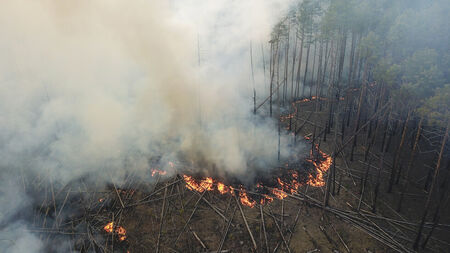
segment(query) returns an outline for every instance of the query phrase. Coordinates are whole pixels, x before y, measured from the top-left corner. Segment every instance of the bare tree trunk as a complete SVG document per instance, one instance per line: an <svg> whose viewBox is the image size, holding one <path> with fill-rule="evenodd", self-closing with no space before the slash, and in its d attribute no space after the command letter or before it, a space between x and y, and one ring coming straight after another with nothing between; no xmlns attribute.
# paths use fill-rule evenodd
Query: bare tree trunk
<svg viewBox="0 0 450 253"><path fill-rule="evenodd" d="M262 57L263 67L264 83L264 91L263 93L267 91L266 76L266 65L264 51L263 43L261 43L261 49Z"/></svg>
<svg viewBox="0 0 450 253"><path fill-rule="evenodd" d="M298 33L297 31L295 38L294 48L293 57L292 65L291 76L291 97L291 101L293 101L295 96L294 91L294 84L295 78L294 80L295 66L296 62L297 44L297 39L298 41L297 33Z"/></svg>
<svg viewBox="0 0 450 253"><path fill-rule="evenodd" d="M417 250L419 245L423 228L431 203L431 200L434 188L438 179L439 171L442 158L444 152L445 146L447 139L448 135L449 123L448 121L447 124L445 134L443 139L442 142L440 151L436 167L434 174L433 180L429 191L422 218L413 247L416 251Z"/></svg>
<svg viewBox="0 0 450 253"><path fill-rule="evenodd" d="M431 237L431 236L439 221L440 217L441 206L445 207L448 201L448 197L446 201L444 201L444 197L447 195L449 176L450 176L450 172L448 172L450 168L450 161L448 161L446 171L447 169L447 175L439 190L440 194L440 195L437 206L436 207L435 212L433 216L433 223L430 231L425 240L421 246L423 250Z"/></svg>
<svg viewBox="0 0 450 253"><path fill-rule="evenodd" d="M324 62L323 67L322 73L320 78L321 85L319 91L318 100L322 95L322 88L324 87L326 74L328 62L329 55L328 50L329 52L328 46L329 42L327 39L325 46ZM319 101L319 111L322 111L322 103L323 102ZM331 42L331 46L332 48L332 44Z"/></svg>
<svg viewBox="0 0 450 253"><path fill-rule="evenodd" d="M304 42L304 28L302 28L302 30L301 37L302 35L301 41L299 57L298 59L299 63L297 71L296 84L296 89L295 96L297 97L299 96L300 82L300 77L302 61L302 57Z"/></svg>
<svg viewBox="0 0 450 253"><path fill-rule="evenodd" d="M345 57L347 40L347 33L345 29L342 29L342 36L340 53L339 62L338 80L337 83L338 87L340 88L342 78L342 74L345 61Z"/></svg>
<svg viewBox="0 0 450 253"><path fill-rule="evenodd" d="M335 177L336 169L335 164L335 159L337 155L337 131L338 133L337 127L335 127L334 132L334 150L332 156L332 167L330 172L327 178L326 189L326 191L324 201L324 206L328 206L329 202L330 188L333 187L333 192L335 187L336 186L332 186L336 183L331 181L335 181ZM338 120L339 102L337 99L336 104L336 111L335 115L336 121Z"/></svg>
<svg viewBox="0 0 450 253"><path fill-rule="evenodd" d="M363 84L361 88L360 96L358 104L358 108L354 130L354 135L359 129L359 127L361 115L361 108L363 100L365 89L365 85ZM357 144L357 136L355 135L352 146L350 156L350 161L353 161L354 151L355 148Z"/></svg>
<svg viewBox="0 0 450 253"><path fill-rule="evenodd" d="M361 205L365 191L367 183L367 181L371 165L371 160L370 158L366 168L363 179L362 177L361 179L360 196L360 197L358 205L357 210L359 213Z"/></svg>
<svg viewBox="0 0 450 253"><path fill-rule="evenodd" d="M332 122L333 102L334 98L333 94L333 90L336 84L337 63L338 61L337 52L338 48L337 50L338 45L336 45L336 47L335 51L333 55L332 64L332 71L330 75L329 86L328 98L329 112L329 116L327 126L327 133L331 133Z"/></svg>
<svg viewBox="0 0 450 253"><path fill-rule="evenodd" d="M284 84L283 101L283 105L284 107L287 98L288 82L288 70L289 56L290 38L290 23L288 27L288 29L287 40L285 54L285 66L284 71L285 69L284 78Z"/></svg>
<svg viewBox="0 0 450 253"><path fill-rule="evenodd" d="M372 212L375 213L376 211L376 207L378 196L380 184L380 179L384 164L385 150L383 146L382 147L382 153L380 159L380 163L379 163L377 176L374 193L374 197L372 205Z"/></svg>
<svg viewBox="0 0 450 253"><path fill-rule="evenodd" d="M319 61L318 66L318 70L316 84L316 91L315 110L315 118L318 119L317 113L319 108L320 96L319 91L320 93L321 82L320 84L320 79L319 79L321 75L322 67L323 47L323 43L320 43ZM315 139L316 137L317 121L314 125L312 139L312 150L314 150Z"/></svg>
<svg viewBox="0 0 450 253"><path fill-rule="evenodd" d="M277 38L275 52L274 51L274 46L272 42L271 49L271 72L270 91L270 96L269 100L270 106L270 117L272 117L273 109L273 85L275 73L275 66L277 61L278 51L278 46L279 42Z"/></svg>
<svg viewBox="0 0 450 253"><path fill-rule="evenodd" d="M392 191L393 186L396 172L400 156L402 148L404 143L409 121L411 115L411 111L408 111L407 117L405 121L399 146L398 147L395 153L395 156L393 164L391 171L388 189L388 193L391 193Z"/></svg>
<svg viewBox="0 0 450 253"><path fill-rule="evenodd" d="M280 64L281 54L282 53L278 52L282 50L278 50L277 53L277 70L276 74L277 78L277 91L277 102L280 107L280 87L279 89L280 83ZM279 114L278 115L279 117Z"/></svg>
<svg viewBox="0 0 450 253"><path fill-rule="evenodd" d="M308 67L309 63L309 58L311 43L312 42L308 41L307 52L306 62L304 75L303 82L302 91L302 96L301 94L302 98L304 95L306 83Z"/></svg>
<svg viewBox="0 0 450 253"><path fill-rule="evenodd" d="M387 119L385 120L385 124L384 128L382 141L381 148L381 152L384 152L386 141L386 136L388 132L389 125L391 112L390 112Z"/></svg>
<svg viewBox="0 0 450 253"><path fill-rule="evenodd" d="M273 53L273 49L274 47L272 42L271 44L270 61L270 81L269 98L269 114L271 118L272 116L272 100L273 82L274 77L273 66L273 61L274 63L273 57L274 57Z"/></svg>
<svg viewBox="0 0 450 253"><path fill-rule="evenodd" d="M400 212L402 205L403 200L405 192L407 191L409 180L411 169L415 156L415 152L417 148L419 139L421 132L423 120L423 117L422 117L419 122L415 139L414 145L411 154L407 169L405 182L403 185L399 200L398 202L397 211Z"/></svg>
<svg viewBox="0 0 450 253"><path fill-rule="evenodd" d="M314 80L315 67L317 47L317 40L315 40L314 45L314 52L313 63L311 78L311 85L309 95L310 98L312 95L312 91Z"/></svg>
<svg viewBox="0 0 450 253"><path fill-rule="evenodd" d="M253 63L252 48L252 44L250 41L250 52L251 68L252 77L253 93L253 98L254 108L253 113L256 114L256 92L255 83L254 74Z"/></svg>
<svg viewBox="0 0 450 253"><path fill-rule="evenodd" d="M353 68L354 56L356 44L356 35L353 31L352 33L351 48L350 54L349 65L348 82L348 86L349 88L352 87L352 78Z"/></svg>
<svg viewBox="0 0 450 253"><path fill-rule="evenodd" d="M328 39L325 46L325 59L323 68L322 75L321 83L324 84L325 82L326 73L328 64L328 60L330 56L331 49L333 46L333 42L331 43L330 48L330 50L328 46L329 42ZM321 96L321 91L320 89L319 93ZM323 88L323 85L322 86Z"/></svg>

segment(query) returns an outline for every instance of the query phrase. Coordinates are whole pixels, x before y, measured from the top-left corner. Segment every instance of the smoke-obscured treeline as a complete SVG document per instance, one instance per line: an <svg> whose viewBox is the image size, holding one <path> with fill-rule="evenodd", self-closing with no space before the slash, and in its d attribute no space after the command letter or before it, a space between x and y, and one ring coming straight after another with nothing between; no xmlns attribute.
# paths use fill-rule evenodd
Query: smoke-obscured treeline
<svg viewBox="0 0 450 253"><path fill-rule="evenodd" d="M201 176L237 177L244 183L253 184L257 176L271 173L272 168L294 156L304 158L310 155L299 135L306 134L311 143L311 156L318 156L315 144L332 158L331 168L319 173L326 176L326 187L310 190L315 206L344 216L366 214L395 223L392 229L373 223L363 230L376 236L386 245L403 253L420 246L446 248L450 245L442 235L448 231L448 205L449 157L448 138L450 91L450 35L449 6L446 1L404 0L303 0L278 0L204 1L200 0L146 1L79 1L75 2L18 0L3 3L0 11L0 137L0 252L119 252L129 246L127 241L114 248L115 239L104 231L105 224L122 222L122 216L134 218L134 207L147 202L131 198L136 189L150 192L143 200L166 200L167 186L157 188L159 180L174 179L173 184L184 184L177 175L185 166ZM158 241L145 243L151 236L121 223L139 245L159 247L160 236L151 235ZM358 198L339 202L349 204L349 211L335 207L341 188ZM293 234L295 225L281 223L280 235ZM163 203L159 228L161 236L165 207ZM392 213L386 214L384 203L388 203ZM163 171L165 176L154 177L155 171ZM278 232L269 236L278 242Z"/></svg>
<svg viewBox="0 0 450 253"><path fill-rule="evenodd" d="M387 198L393 199L393 209L405 212L412 209L410 204L405 207L406 198L418 189L422 197L414 202L419 203L420 209L410 213L418 213L420 223L411 235L411 245L416 249L420 246L425 247L445 210L448 198L448 178L449 150L447 142L450 113L450 20L448 16L450 5L445 1L389 1L343 0L330 1L316 0L305 0L292 7L289 12L273 29L270 42L270 57L267 61L268 69L266 74L270 86L267 104L271 116L274 106L288 106L291 102L305 97L315 99L314 112L328 115L323 128L316 122L312 132L313 145L334 137L333 165L328 178L324 206L328 205L330 191L334 196L336 184L341 185L342 175L337 182L335 159L340 156L350 162L358 160L360 154L369 165L361 172L360 192L362 200L367 188L367 179L371 162L377 165L374 175L369 199L372 203L372 212L376 211L380 192L388 193ZM424 223L432 221L428 234L423 240ZM297 129L297 120L289 123L289 129Z"/></svg>
<svg viewBox="0 0 450 253"><path fill-rule="evenodd" d="M450 31L448 15L449 8L445 1L383 1L343 0L337 1L307 0L299 3L292 8L287 16L274 27L270 40L271 52L270 72L272 91L278 93L277 85L281 85L280 90L283 102L296 97L315 95L317 87L320 94L327 94L329 88L333 87L332 92L343 94L345 90L375 82L386 90L385 98L392 97L397 103L395 109L419 111L425 114L432 111L428 118L433 122L445 127L448 107L438 103L448 101L444 96L449 91L450 75Z"/></svg>

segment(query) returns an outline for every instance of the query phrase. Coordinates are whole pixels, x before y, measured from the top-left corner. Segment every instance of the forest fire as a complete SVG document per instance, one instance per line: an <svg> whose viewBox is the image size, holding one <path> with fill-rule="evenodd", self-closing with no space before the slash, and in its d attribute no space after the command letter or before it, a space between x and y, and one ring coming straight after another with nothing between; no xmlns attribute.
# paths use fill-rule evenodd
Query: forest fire
<svg viewBox="0 0 450 253"><path fill-rule="evenodd" d="M281 121L294 118L298 111L298 109L296 105L300 103L309 102L317 99L317 97L315 96L310 97L312 98L306 98L292 102L292 108L294 108L294 111L291 113L285 116L282 116L280 117ZM321 100L326 99L324 98L318 98Z"/></svg>
<svg viewBox="0 0 450 253"><path fill-rule="evenodd" d="M298 111L298 109L296 105L302 103L314 101L318 99L320 101L327 101L328 99L329 98L313 96L310 98L306 98L298 100L295 101L291 103L292 108L294 108L294 111L288 115L282 116L280 118L281 121L285 121L285 120L294 118ZM343 97L339 97L340 102L346 99ZM359 90L358 88L357 90Z"/></svg>
<svg viewBox="0 0 450 253"><path fill-rule="evenodd" d="M256 205L256 202L248 197L247 192L241 186L241 190L239 194L240 200L242 204L248 206L252 208Z"/></svg>
<svg viewBox="0 0 450 253"><path fill-rule="evenodd" d="M231 186L210 177L206 177L201 179L196 179L191 176L182 175L188 189L192 191L196 191L202 193L206 191L212 191L217 190L221 195L229 193L234 196L236 192L240 199L241 204L252 208L256 205L258 201L249 196L254 194L249 194L245 188L241 185L238 190ZM292 194L296 193L303 184L298 181L299 176L297 171L289 171L288 179L283 179L279 177L276 180L277 186L273 188L271 187L265 187L264 184L260 182L256 184L257 191L262 191L266 188L273 197L263 193L258 194L259 203L262 205L272 202L274 198L283 199L287 197L289 193ZM306 160L315 166L315 174L309 174L306 184L315 187L321 187L325 185L324 178L325 172L330 168L332 161L331 157L321 150L316 146L317 151L320 155L320 160L314 160L311 151L311 158Z"/></svg>
<svg viewBox="0 0 450 253"><path fill-rule="evenodd" d="M319 149L318 145L314 145L319 157L315 158L311 149L310 156L306 161L312 164L315 169L314 173L309 173L306 182L299 180L299 171L289 169L284 176L276 178L274 184L266 185L260 181L256 185L256 192L249 193L241 184L237 189L232 186L211 177L205 177L198 179L188 175L184 174L183 177L187 189L201 193L207 191L212 191L217 190L221 195L230 194L233 196L237 195L239 197L241 204L253 208L258 202L262 205L273 202L274 198L282 199L286 198L289 194L295 194L301 186L306 184L315 187L321 187L325 185L324 176L332 164L332 157ZM311 98L305 98L291 103L295 111L287 115L280 117L281 121L295 117L298 111L296 104L300 103L313 101L319 98L313 95ZM152 177L158 175L164 175L168 174L165 170L151 169L151 173ZM308 141L312 139L308 135L303 138ZM169 162L170 167L175 168L175 163ZM122 227L119 227L115 232L121 231ZM288 168L290 164L286 163L284 167ZM320 100L326 100L326 98L319 97ZM111 230L108 225L104 228Z"/></svg>
<svg viewBox="0 0 450 253"><path fill-rule="evenodd" d="M206 177L201 179L196 179L191 176L182 175L188 189L192 191L196 191L202 193L206 191L213 191L217 189L218 192L223 195L228 193L234 196L236 191L238 191L238 195L242 204L252 208L256 205L258 201L253 199L242 185L239 186L239 191L231 186L210 177ZM276 177L276 187L266 187L262 182L258 182L256 186L258 193L259 203L262 205L272 202L274 198L283 199L287 197L289 193L292 194L296 193L303 184L299 180L299 176L298 171L294 170L293 171L289 170L288 174L290 174L284 178ZM315 173L310 173L305 184L315 187L321 187L325 185L324 176L332 164L332 157L319 149L318 145L315 145L317 152L320 156L318 159L314 159L313 151L311 150L309 159L306 159L307 162L312 163L315 169ZM295 111L287 115L280 117L281 121L292 118L298 113L296 104L316 100L318 97L314 96L313 97L295 101L292 105ZM152 175L153 176L157 173L164 175L164 171L153 170ZM272 196L263 193L264 189L268 190ZM310 140L310 136L305 136L305 140ZM174 164L170 162L170 166L174 168ZM319 97L320 100L325 100L326 98ZM285 167L289 167L287 163Z"/></svg>
<svg viewBox="0 0 450 253"><path fill-rule="evenodd" d="M317 150L324 160L325 161L319 162L315 161L311 159L309 161L313 163L317 170L317 174L314 178L311 174L309 177L308 184L315 187L321 187L325 185L324 177L324 173L329 169L332 163L332 158L318 148L318 145L315 146ZM310 154L312 158L313 157L312 150Z"/></svg>
<svg viewBox="0 0 450 253"><path fill-rule="evenodd" d="M183 177L186 183L186 187L191 190L194 190L199 192L210 191L214 191L213 180L211 177L208 177L202 180L198 181L197 181L190 176L184 175L183 176Z"/></svg>
<svg viewBox="0 0 450 253"><path fill-rule="evenodd" d="M113 233L117 234L119 241L123 241L127 238L126 235L126 231L123 227L119 226L116 226L116 228L114 222L110 222L106 225L105 225L103 229L108 233ZM115 230L114 228L115 227Z"/></svg>

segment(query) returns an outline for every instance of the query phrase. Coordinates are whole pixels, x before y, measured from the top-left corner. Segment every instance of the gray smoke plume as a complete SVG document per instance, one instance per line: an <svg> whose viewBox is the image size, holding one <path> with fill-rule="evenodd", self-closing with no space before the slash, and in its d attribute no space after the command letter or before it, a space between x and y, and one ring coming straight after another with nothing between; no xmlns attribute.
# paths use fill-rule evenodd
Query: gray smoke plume
<svg viewBox="0 0 450 253"><path fill-rule="evenodd" d="M166 164L171 161L179 167L189 163L206 173L213 167L216 173L250 178L258 170L272 168L277 162L278 136L276 122L252 115L252 90L254 84L258 94L258 103L264 99L264 75L260 67L262 57L261 46L266 45L272 26L289 5L289 1L282 0L204 1L199 0L137 1L101 0L97 1L17 0L3 2L0 11L0 120L1 217L0 246L10 252L39 252L41 243L34 234L21 232L27 225L16 215L32 205L33 201L26 193L27 184L36 177L61 186L84 175L93 175L97 184L113 181L119 184L126 173L132 171L145 177L149 175L149 160L158 156L159 166L171 174L177 172ZM281 137L281 156L286 157L298 151L287 146L292 142L284 133ZM251 42L253 46L255 84L252 80L249 47Z"/></svg>

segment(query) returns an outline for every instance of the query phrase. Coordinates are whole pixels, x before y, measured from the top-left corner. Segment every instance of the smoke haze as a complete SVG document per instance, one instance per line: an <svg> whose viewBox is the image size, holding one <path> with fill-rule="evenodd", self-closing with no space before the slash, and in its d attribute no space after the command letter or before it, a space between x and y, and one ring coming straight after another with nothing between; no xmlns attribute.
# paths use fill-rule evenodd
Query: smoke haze
<svg viewBox="0 0 450 253"><path fill-rule="evenodd" d="M149 176L149 159L158 157L159 167L173 173L167 162L172 161L179 165L189 162L199 169L217 169L216 173L249 177L259 169L269 168L277 162L278 136L275 123L269 119L256 118L252 114L252 86L249 47L252 40L255 65L261 62L261 43L266 44L271 27L290 4L283 0L207 1L194 0L150 1L67 1L45 0L37 1L18 0L3 2L0 11L0 121L1 217L0 246L11 252L40 251L41 242L34 234L22 232L27 225L15 216L34 203L26 193L27 185L35 176L62 186L85 175L93 175L95 183L114 181L119 184L125 175L131 171L144 177ZM264 77L262 71L255 71L257 91L264 89ZM282 134L282 157L288 156L288 136Z"/></svg>

